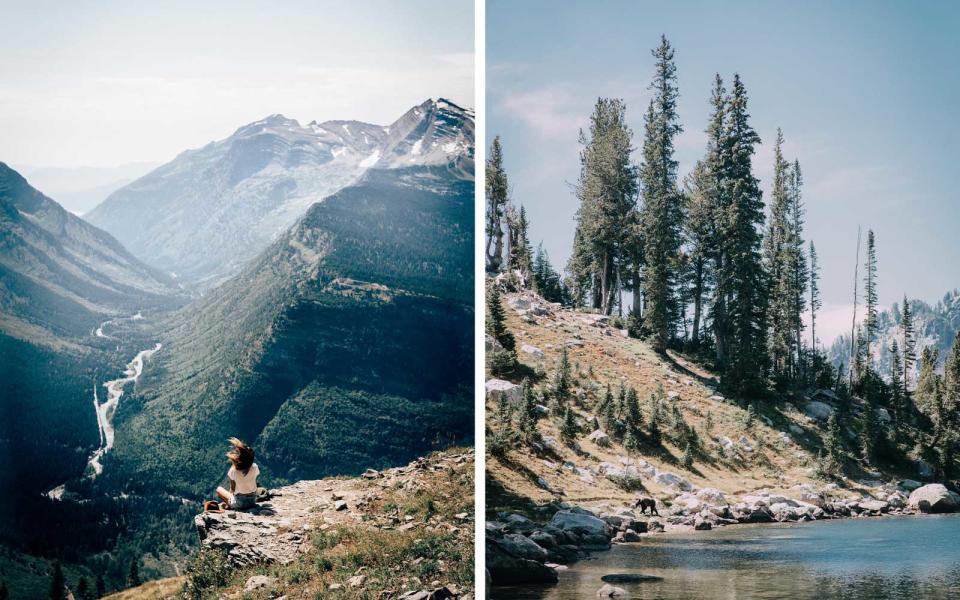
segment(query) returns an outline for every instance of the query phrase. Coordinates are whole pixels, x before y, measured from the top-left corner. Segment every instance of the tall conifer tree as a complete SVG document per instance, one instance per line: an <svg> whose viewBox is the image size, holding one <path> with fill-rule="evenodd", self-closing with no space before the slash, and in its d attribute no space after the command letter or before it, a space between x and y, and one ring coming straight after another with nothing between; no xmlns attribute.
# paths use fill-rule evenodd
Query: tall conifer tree
<svg viewBox="0 0 960 600"><path fill-rule="evenodd" d="M486 166L486 186L485 190L487 203L486 210L486 267L488 271L495 272L500 270L503 260L503 238L504 234L502 223L508 199L508 182L506 173L503 166L503 156L500 137L496 135L491 146L490 153Z"/></svg>
<svg viewBox="0 0 960 600"><path fill-rule="evenodd" d="M677 269L680 249L683 214L682 198L677 188L677 162L674 158L674 139L682 130L677 112L678 93L673 48L663 35L660 46L651 52L656 60L655 75L650 87L654 92L645 117L645 134L640 175L644 203L641 215L641 225L645 247L643 283L644 295L644 329L650 333L654 349L663 353L675 331L680 318L677 292L678 276Z"/></svg>
<svg viewBox="0 0 960 600"><path fill-rule="evenodd" d="M580 203L577 215L577 228L572 256L568 268L581 295L589 294L589 305L605 314L611 314L619 294L620 275L624 262L625 237L630 234L628 217L635 206L637 189L636 170L630 159L632 131L626 124L625 107L620 99L599 98L591 118L589 136L581 131L581 173L575 190Z"/></svg>
<svg viewBox="0 0 960 600"><path fill-rule="evenodd" d="M721 238L725 253L723 273L718 276L718 295L727 296L725 313L728 353L723 374L723 383L730 389L739 393L757 392L765 388L767 362L766 335L767 284L761 256L761 236L758 229L764 223L764 206L758 181L752 173L752 156L760 139L749 123L746 88L736 74L727 104L728 109L721 155L721 183L725 206Z"/></svg>

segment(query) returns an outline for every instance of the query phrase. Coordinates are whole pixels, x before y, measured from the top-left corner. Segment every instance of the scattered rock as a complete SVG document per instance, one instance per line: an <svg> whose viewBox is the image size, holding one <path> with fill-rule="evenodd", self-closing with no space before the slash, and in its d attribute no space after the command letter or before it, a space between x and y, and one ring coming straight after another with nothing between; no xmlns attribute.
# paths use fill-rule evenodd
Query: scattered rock
<svg viewBox="0 0 960 600"><path fill-rule="evenodd" d="M588 435L587 438L589 440L600 446L607 447L610 443L610 439L608 434L602 430L598 429Z"/></svg>
<svg viewBox="0 0 960 600"><path fill-rule="evenodd" d="M545 355L542 350L534 346L527 344L523 344L521 347L521 351L537 359L543 359Z"/></svg>
<svg viewBox="0 0 960 600"><path fill-rule="evenodd" d="M272 588L277 582L276 578L263 575L257 575L249 578L246 582L244 589L245 593L253 592L258 590Z"/></svg>

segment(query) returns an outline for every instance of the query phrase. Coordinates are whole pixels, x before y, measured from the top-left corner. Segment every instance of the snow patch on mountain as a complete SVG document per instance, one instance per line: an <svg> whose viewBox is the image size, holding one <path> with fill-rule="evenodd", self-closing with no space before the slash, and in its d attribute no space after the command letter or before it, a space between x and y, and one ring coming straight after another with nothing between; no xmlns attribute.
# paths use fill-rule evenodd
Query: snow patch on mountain
<svg viewBox="0 0 960 600"><path fill-rule="evenodd" d="M177 158L112 194L85 218L113 234L135 255L166 272L178 272L183 281L204 287L216 284L237 271L291 225L313 204L358 181L370 169L447 166L466 178L473 179L474 131L473 113L444 99L427 101L411 109L388 127L355 121L313 121L305 125L277 113L241 127L232 136L180 154Z"/></svg>

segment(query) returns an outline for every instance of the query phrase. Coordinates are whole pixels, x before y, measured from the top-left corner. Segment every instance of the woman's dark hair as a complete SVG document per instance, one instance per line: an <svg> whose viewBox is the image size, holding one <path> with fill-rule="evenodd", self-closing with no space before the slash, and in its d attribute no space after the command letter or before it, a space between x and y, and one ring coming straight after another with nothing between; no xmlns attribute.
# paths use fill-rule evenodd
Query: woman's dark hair
<svg viewBox="0 0 960 600"><path fill-rule="evenodd" d="M232 448L226 455L236 469L246 474L254 461L254 450L244 442L234 437L229 439Z"/></svg>

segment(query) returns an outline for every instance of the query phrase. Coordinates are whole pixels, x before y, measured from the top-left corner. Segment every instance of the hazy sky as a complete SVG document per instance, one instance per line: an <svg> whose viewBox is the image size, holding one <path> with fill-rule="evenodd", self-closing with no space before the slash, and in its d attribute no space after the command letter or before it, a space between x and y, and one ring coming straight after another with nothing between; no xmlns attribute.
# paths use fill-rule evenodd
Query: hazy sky
<svg viewBox="0 0 960 600"><path fill-rule="evenodd" d="M487 140L500 133L514 200L525 205L531 217L533 244L542 240L556 267L564 266L569 255L577 204L569 185L578 178L578 129L585 126L597 96L623 97L637 148L642 144L643 118L653 66L650 52L663 32L675 46L680 90L679 114L685 130L676 143L681 176L703 155L713 73L721 72L728 84L739 71L749 94L751 121L763 140L753 165L768 198L772 167L772 146L778 125L784 130L786 156L800 159L806 182L807 236L815 241L821 261L824 309L817 336L826 341L849 326L857 227L874 228L878 246L880 303L887 306L906 294L932 301L960 284L960 193L955 182L960 149L960 68L960 3L952 2L548 2L487 0Z"/></svg>
<svg viewBox="0 0 960 600"><path fill-rule="evenodd" d="M442 96L470 107L474 105L473 2L463 0L226 2L0 2L0 160L16 166L112 166L137 161L168 161L180 152L227 136L242 125L276 112L300 120L357 119L385 125L427 98Z"/></svg>

